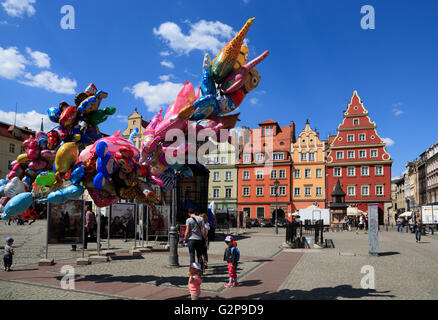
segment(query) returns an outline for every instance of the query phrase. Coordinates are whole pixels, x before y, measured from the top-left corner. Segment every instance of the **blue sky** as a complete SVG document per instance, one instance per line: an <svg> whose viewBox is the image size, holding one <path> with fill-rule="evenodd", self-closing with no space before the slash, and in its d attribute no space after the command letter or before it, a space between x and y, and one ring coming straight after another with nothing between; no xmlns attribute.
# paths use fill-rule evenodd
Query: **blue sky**
<svg viewBox="0 0 438 320"><path fill-rule="evenodd" d="M329 134L334 134L353 91L357 90L377 127L380 137L392 139L393 144L387 148L394 160L392 176L401 175L406 162L416 157L437 140L436 130L438 110L434 95L438 90L438 21L436 17L438 2L429 0L367 1L345 0L267 1L255 0L211 1L116 1L0 0L0 121L10 122L17 102L19 107L19 120L35 127L39 125L40 114L45 114L47 108L65 100L73 104L74 92L83 91L90 82L110 94L101 106L113 106L118 109L117 114L100 126L102 132L111 133L126 126L126 117L136 108L148 120L160 106L166 107L185 80L199 86L204 52L216 53L250 17L257 17L247 36L252 59L266 50L271 50L270 56L257 67L262 79L258 88L249 94L240 107L240 126L256 127L259 122L269 119L277 120L280 125L288 125L292 119L297 125L297 133L303 129L307 118L325 140ZM69 3L75 8L75 30L61 29L61 7ZM364 15L360 13L362 5L372 5L375 10L375 30L362 30L360 23Z"/></svg>

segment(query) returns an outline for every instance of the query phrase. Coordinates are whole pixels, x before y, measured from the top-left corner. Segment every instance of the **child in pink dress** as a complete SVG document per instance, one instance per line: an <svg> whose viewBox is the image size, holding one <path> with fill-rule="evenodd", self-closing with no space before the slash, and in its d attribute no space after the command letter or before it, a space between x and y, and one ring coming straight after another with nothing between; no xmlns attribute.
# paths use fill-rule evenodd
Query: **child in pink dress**
<svg viewBox="0 0 438 320"><path fill-rule="evenodd" d="M187 273L189 277L188 285L189 291L191 295L191 300L198 300L200 295L201 289L202 280L201 277L201 266L199 263L195 262L190 265L189 272Z"/></svg>

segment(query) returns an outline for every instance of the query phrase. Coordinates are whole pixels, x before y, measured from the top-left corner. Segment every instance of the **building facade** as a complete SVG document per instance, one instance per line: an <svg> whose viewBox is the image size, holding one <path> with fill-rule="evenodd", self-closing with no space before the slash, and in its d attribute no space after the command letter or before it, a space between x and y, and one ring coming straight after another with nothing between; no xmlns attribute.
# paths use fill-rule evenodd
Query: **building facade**
<svg viewBox="0 0 438 320"><path fill-rule="evenodd" d="M237 211L237 182L238 180L236 163L238 159L238 152L234 146L228 142L224 143L212 143L215 147L207 155L208 161L206 165L210 172L209 181L208 199L209 203L214 200L216 212L220 212Z"/></svg>
<svg viewBox="0 0 438 320"><path fill-rule="evenodd" d="M376 124L370 120L369 115L355 90L350 102L343 114L343 121L338 127L338 132L329 145L326 163L327 173L327 186L328 202L332 201L331 193L334 189L338 179L346 193L345 202L351 206L355 206L360 210L368 212L368 204L376 203L378 207L380 224L384 223L387 210L391 205L391 172L392 160L386 149L385 144L376 131Z"/></svg>
<svg viewBox="0 0 438 320"><path fill-rule="evenodd" d="M320 141L318 133L310 128L309 120L307 121L304 129L298 136L296 142L291 145L291 151L293 164L292 171L292 212L306 208L315 203L321 208L326 208L326 200L325 157L324 153L326 141Z"/></svg>
<svg viewBox="0 0 438 320"><path fill-rule="evenodd" d="M278 123L270 119L259 124L259 128L251 130L249 141L245 143L237 165L238 171L238 210L243 211L245 215L252 218L265 219L270 219L275 217L274 210L278 213L277 217L280 219L286 217L287 212L292 212L292 178L291 180L292 160L290 150L292 143L295 143L295 125L292 120L289 126L280 127ZM278 181L278 192L276 193L275 181Z"/></svg>
<svg viewBox="0 0 438 320"><path fill-rule="evenodd" d="M429 148L426 152L427 157L426 170L426 182L427 204L438 204L438 141L434 145Z"/></svg>
<svg viewBox="0 0 438 320"><path fill-rule="evenodd" d="M9 124L0 121L0 178L3 179L9 174L10 170L10 165L22 152L22 143L26 140L32 136L35 136L35 132L31 130L26 127L19 127Z"/></svg>
<svg viewBox="0 0 438 320"><path fill-rule="evenodd" d="M133 113L129 116L128 117L128 125L126 129L122 132L122 137L125 139L129 139L130 135L136 128L140 131L138 133L134 138L134 145L139 149L140 149L141 143L141 138L145 129L149 123L148 121L143 120L141 115L137 112L137 108L135 108Z"/></svg>

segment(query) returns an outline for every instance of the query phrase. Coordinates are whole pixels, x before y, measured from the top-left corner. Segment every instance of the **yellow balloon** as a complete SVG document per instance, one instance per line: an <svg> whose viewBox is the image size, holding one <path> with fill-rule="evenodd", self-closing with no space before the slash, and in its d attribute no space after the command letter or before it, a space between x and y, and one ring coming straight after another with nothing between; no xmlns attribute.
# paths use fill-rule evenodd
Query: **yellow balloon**
<svg viewBox="0 0 438 320"><path fill-rule="evenodd" d="M20 163L24 163L28 161L29 160L27 154L25 153L21 154L17 157L17 162Z"/></svg>
<svg viewBox="0 0 438 320"><path fill-rule="evenodd" d="M70 142L62 145L58 150L56 154L55 163L56 170L62 173L64 173L68 171L71 167L77 160L79 155L79 150L76 144L72 142Z"/></svg>
<svg viewBox="0 0 438 320"><path fill-rule="evenodd" d="M247 45L243 45L240 50L240 52L234 65L233 68L234 71L237 70L246 64L249 54L249 47L248 49Z"/></svg>

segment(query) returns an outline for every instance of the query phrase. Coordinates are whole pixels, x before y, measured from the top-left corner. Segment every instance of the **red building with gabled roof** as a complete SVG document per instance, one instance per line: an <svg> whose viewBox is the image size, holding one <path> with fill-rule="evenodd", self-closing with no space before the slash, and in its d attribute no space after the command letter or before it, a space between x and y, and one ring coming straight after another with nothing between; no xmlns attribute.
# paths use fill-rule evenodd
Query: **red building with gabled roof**
<svg viewBox="0 0 438 320"><path fill-rule="evenodd" d="M391 167L393 161L386 150L384 142L377 133L375 123L370 120L369 114L355 90L344 116L343 121L338 127L336 136L329 137L329 147L326 160L327 172L327 192L329 204L332 200L331 195L339 178L342 188L346 192L345 202L351 206L355 206L360 210L368 212L368 204L374 203L378 204L379 212L379 224L384 224L384 217L387 207L391 206Z"/></svg>
<svg viewBox="0 0 438 320"><path fill-rule="evenodd" d="M237 166L238 170L238 210L243 211L245 215L252 218L265 219L275 218L276 202L274 183L278 178L279 183L278 196L278 219L285 218L291 209L292 201L291 195L292 185L291 175L292 161L290 151L291 143L295 142L295 125L292 120L290 126L284 126L280 127L278 123L272 120L269 120L259 123L259 128L250 130L251 134L242 149ZM269 145L271 141L273 145Z"/></svg>

